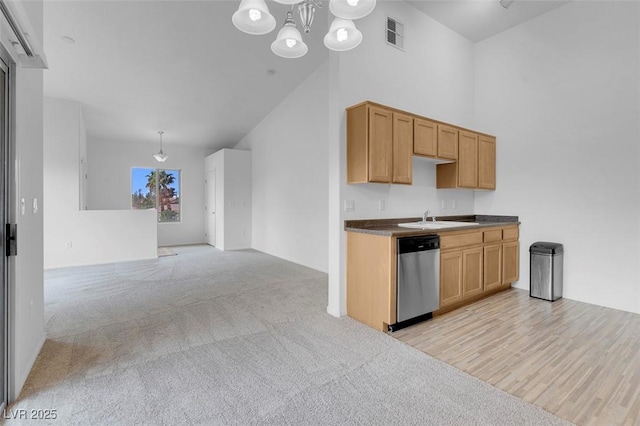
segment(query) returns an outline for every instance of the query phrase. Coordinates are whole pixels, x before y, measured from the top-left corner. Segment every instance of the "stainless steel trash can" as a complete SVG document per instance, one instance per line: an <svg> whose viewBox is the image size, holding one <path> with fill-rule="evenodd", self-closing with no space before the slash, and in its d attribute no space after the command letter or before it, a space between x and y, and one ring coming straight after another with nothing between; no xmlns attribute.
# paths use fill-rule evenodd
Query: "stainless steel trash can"
<svg viewBox="0 0 640 426"><path fill-rule="evenodd" d="M549 242L536 242L530 246L530 297L538 298L551 301L554 301L562 297L563 287L563 256L564 252L562 244Z"/></svg>

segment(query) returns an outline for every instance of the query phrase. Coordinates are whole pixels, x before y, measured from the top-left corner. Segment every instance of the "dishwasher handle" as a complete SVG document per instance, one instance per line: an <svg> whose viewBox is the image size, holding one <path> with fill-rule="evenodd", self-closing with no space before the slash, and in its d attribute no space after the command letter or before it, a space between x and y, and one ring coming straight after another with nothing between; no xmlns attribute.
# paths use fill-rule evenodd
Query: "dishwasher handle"
<svg viewBox="0 0 640 426"><path fill-rule="evenodd" d="M419 252L423 251L439 249L439 235L426 235L428 236L423 236L400 238L396 241L398 241L398 255L405 253Z"/></svg>

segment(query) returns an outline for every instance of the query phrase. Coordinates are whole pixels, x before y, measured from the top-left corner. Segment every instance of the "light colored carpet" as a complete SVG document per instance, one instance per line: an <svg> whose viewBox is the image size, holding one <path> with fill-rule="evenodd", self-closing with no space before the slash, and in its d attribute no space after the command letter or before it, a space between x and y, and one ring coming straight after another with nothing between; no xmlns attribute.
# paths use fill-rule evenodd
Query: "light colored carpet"
<svg viewBox="0 0 640 426"><path fill-rule="evenodd" d="M178 254L170 248L168 247L158 247L157 250L157 256L160 257L173 256Z"/></svg>
<svg viewBox="0 0 640 426"><path fill-rule="evenodd" d="M544 425L567 424L560 419L383 334L348 318L338 319L326 314L327 275L254 251L221 252L210 246L175 247L179 255L152 260L47 271L45 287L47 340L21 396L11 409L56 409L58 418L52 424L110 425L119 424L158 424L383 425L462 425L475 424Z"/></svg>

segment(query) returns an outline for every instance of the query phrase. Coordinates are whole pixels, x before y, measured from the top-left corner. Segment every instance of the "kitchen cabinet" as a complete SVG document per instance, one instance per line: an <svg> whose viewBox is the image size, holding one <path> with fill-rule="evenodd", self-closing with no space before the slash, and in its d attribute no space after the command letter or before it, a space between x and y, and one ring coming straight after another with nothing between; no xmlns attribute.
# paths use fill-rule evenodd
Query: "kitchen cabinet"
<svg viewBox="0 0 640 426"><path fill-rule="evenodd" d="M481 246L461 249L463 247L482 245L482 231L469 231L455 233L451 235L442 235L440 241L441 251L440 274L440 287L441 291L440 308L446 307L482 293L483 289L483 266L482 262L483 256L483 250Z"/></svg>
<svg viewBox="0 0 640 426"><path fill-rule="evenodd" d="M508 286L519 279L519 229L517 226L514 226L503 229L502 260L502 282L503 286Z"/></svg>
<svg viewBox="0 0 640 426"><path fill-rule="evenodd" d="M518 227L511 227L488 231L484 231L485 243L493 243L484 247L484 280L486 289L494 289L503 286L508 286L519 279L519 236Z"/></svg>
<svg viewBox="0 0 640 426"><path fill-rule="evenodd" d="M413 153L417 155L436 158L438 154L438 125L434 122L426 119L414 118L414 134Z"/></svg>
<svg viewBox="0 0 640 426"><path fill-rule="evenodd" d="M495 137L483 134L400 110L367 101L345 109L347 113L347 183L377 183L412 184L413 156L432 158L440 162L436 169L436 188L447 188L495 189L495 164L496 142Z"/></svg>
<svg viewBox="0 0 640 426"><path fill-rule="evenodd" d="M346 236L347 260L347 289L346 293L347 315L380 331L387 331L387 326L396 322L396 268L397 256L396 244L397 238L362 233L348 232Z"/></svg>
<svg viewBox="0 0 640 426"><path fill-rule="evenodd" d="M487 296L506 289L518 278L519 257L518 244L518 223L499 226L491 226L462 230L440 231L440 309L433 314L441 314L473 302ZM378 330L387 331L388 325L396 323L397 271L397 236L379 235L374 233L346 232L346 258L347 276L346 295L347 315Z"/></svg>
<svg viewBox="0 0 640 426"><path fill-rule="evenodd" d="M393 152L392 183L412 184L412 177L414 129L413 117L407 115L393 112L393 136L392 140Z"/></svg>
<svg viewBox="0 0 640 426"><path fill-rule="evenodd" d="M441 258L441 272L440 276L441 302L438 313L443 313L510 287L512 283L519 279L519 236L518 225L514 224L501 227L489 227L471 231L465 230L444 232L440 233ZM454 259L459 261L460 265L454 264ZM459 267L459 274L455 273ZM454 291L459 288L459 292Z"/></svg>
<svg viewBox="0 0 640 426"><path fill-rule="evenodd" d="M476 188L478 185L478 135L474 133L463 131L461 131L459 135L459 153L457 165L458 171L458 186L466 188Z"/></svg>
<svg viewBox="0 0 640 426"><path fill-rule="evenodd" d="M502 244L496 244L492 245L484 246L483 271L483 277L485 289L488 290L498 288L502 285Z"/></svg>
<svg viewBox="0 0 640 426"><path fill-rule="evenodd" d="M441 158L455 160L458 158L458 141L459 129L443 124L438 124L438 157Z"/></svg>
<svg viewBox="0 0 640 426"><path fill-rule="evenodd" d="M496 186L496 138L491 136L479 135L478 140L478 188L483 189L495 190Z"/></svg>
<svg viewBox="0 0 640 426"><path fill-rule="evenodd" d="M496 150L495 137L460 130L459 135L458 159L455 163L441 164L436 165L436 188L443 188L495 189L495 154Z"/></svg>
<svg viewBox="0 0 640 426"><path fill-rule="evenodd" d="M462 251L463 259L463 300L483 293L484 288L483 281L483 248L481 247L471 249Z"/></svg>
<svg viewBox="0 0 640 426"><path fill-rule="evenodd" d="M441 253L440 258L440 307L447 306L462 300L463 264L462 251L456 251L448 253Z"/></svg>
<svg viewBox="0 0 640 426"><path fill-rule="evenodd" d="M413 128L413 117L409 115L373 104L363 103L347 109L347 183L363 183L368 182L412 184Z"/></svg>
<svg viewBox="0 0 640 426"><path fill-rule="evenodd" d="M368 161L368 167L364 170L368 171L368 180L372 182L391 182L393 145L391 144L393 133L393 117L392 112L379 108L373 107L368 110L368 127L369 135L368 148L369 152Z"/></svg>

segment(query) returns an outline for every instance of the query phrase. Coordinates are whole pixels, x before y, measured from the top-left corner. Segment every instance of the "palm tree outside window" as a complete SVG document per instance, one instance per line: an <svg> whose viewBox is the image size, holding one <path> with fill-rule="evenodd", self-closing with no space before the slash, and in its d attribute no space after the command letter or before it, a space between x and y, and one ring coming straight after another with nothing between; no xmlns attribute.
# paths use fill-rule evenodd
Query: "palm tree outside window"
<svg viewBox="0 0 640 426"><path fill-rule="evenodd" d="M157 169L145 168L132 168L132 209L144 209L155 208L158 213L158 223L164 223L181 222L180 175L180 170Z"/></svg>

